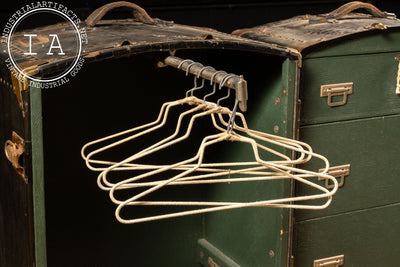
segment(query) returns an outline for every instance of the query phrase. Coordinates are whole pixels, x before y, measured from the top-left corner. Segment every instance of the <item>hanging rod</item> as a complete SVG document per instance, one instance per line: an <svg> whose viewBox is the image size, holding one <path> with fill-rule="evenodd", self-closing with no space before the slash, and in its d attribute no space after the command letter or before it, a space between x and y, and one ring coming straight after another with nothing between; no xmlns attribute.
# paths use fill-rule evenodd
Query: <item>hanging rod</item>
<svg viewBox="0 0 400 267"><path fill-rule="evenodd" d="M172 67L177 68L197 76L201 70L200 77L209 80L213 78L213 82L218 83L222 83L227 74L209 67L205 68L201 63L190 60L184 59L174 56L169 56L164 59L164 64ZM247 109L247 101L248 97L247 90L247 82L242 75L232 75L225 81L224 86L236 90L236 98L239 103L239 107L244 113ZM189 65L190 67L188 71Z"/></svg>

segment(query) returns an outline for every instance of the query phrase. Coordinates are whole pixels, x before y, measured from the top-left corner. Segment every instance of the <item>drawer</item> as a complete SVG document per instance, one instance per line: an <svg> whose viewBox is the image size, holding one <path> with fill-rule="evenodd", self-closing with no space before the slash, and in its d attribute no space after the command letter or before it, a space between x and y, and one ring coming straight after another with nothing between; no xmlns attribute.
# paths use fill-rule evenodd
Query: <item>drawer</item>
<svg viewBox="0 0 400 267"><path fill-rule="evenodd" d="M400 233L399 229L400 221L400 203L391 205L323 218L295 223L294 240L294 266L298 267L309 266L313 266L313 261L317 259L321 259L338 255L344 255L344 266L365 267L382 267L399 266L400 247L398 243L400 239Z"/></svg>
<svg viewBox="0 0 400 267"><path fill-rule="evenodd" d="M334 123L306 126L300 128L300 135L303 141L309 143L316 152L326 156L332 166L350 164L350 174L344 178L344 184L333 197L333 201L329 207L323 210L296 210L296 221L346 212L399 202L400 198L399 190L400 186L400 167L398 163L400 124L400 115L393 116L381 117ZM310 194L312 189L298 184L296 190L296 195ZM322 168L317 161L311 161L309 165L303 167L315 170ZM320 180L321 185L326 184Z"/></svg>
<svg viewBox="0 0 400 267"><path fill-rule="evenodd" d="M304 69L301 86L302 88L300 95L302 108L301 113L301 124L306 125L378 116L395 114L400 113L400 95L395 94L396 88L396 80L398 68L398 61L394 59L400 52L393 52L389 53L385 53L358 55L305 59L304 63ZM328 96L320 97L321 85L337 84L353 82L353 92L347 96L347 103L343 105L332 107L328 105ZM340 102L344 99L342 95L332 96L332 102Z"/></svg>

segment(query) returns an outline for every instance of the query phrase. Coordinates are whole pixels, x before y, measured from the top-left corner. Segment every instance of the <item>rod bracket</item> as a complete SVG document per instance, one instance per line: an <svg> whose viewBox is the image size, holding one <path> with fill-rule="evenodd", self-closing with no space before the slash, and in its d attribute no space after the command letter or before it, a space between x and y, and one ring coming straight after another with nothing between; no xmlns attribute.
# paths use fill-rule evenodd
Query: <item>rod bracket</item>
<svg viewBox="0 0 400 267"><path fill-rule="evenodd" d="M164 64L172 67L180 69L186 72L205 79L209 80L213 79L213 82L220 84L224 82L224 86L235 90L236 94L236 98L239 102L239 107L241 111L245 112L247 109L248 92L247 91L247 81L243 77L243 75L235 75L224 81L226 74L217 71L211 68L204 69L205 67L200 63L192 61L193 60L184 59L174 56L169 56L164 59ZM201 71L202 67L205 71Z"/></svg>

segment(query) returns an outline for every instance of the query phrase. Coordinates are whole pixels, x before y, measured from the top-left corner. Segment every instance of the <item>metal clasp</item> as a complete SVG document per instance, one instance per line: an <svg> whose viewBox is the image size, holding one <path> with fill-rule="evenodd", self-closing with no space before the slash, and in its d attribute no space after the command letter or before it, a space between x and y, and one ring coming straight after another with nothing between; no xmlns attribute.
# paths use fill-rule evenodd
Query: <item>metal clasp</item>
<svg viewBox="0 0 400 267"><path fill-rule="evenodd" d="M337 255L339 256L335 256L327 258L322 259L314 260L313 265L313 267L338 267L343 265L344 263L344 255Z"/></svg>
<svg viewBox="0 0 400 267"><path fill-rule="evenodd" d="M338 187L342 187L344 184L344 177L350 175L350 164L346 164L346 165L335 166L328 169L327 174L332 176L336 178L341 178L339 183ZM329 179L321 177L318 177L318 180L325 180L325 186L327 189L331 189L335 187L334 186L333 184L329 184ZM319 172L321 172L325 169L320 169Z"/></svg>
<svg viewBox="0 0 400 267"><path fill-rule="evenodd" d="M208 257L208 261L207 261L210 267L221 267L219 265L215 263L213 259L210 257Z"/></svg>
<svg viewBox="0 0 400 267"><path fill-rule="evenodd" d="M17 134L17 133L13 131L12 134L12 140L6 140L4 149L6 157L11 163L13 167L18 174L23 179L25 183L28 183L25 172L25 168L21 166L19 162L20 156L24 153L25 149L25 146L24 139Z"/></svg>
<svg viewBox="0 0 400 267"><path fill-rule="evenodd" d="M328 97L328 105L331 107L339 106L343 105L347 103L347 95L352 94L353 92L353 82L349 82L347 83L329 84L325 85L321 85L320 96L321 97ZM343 96L343 97L342 101L334 102L332 102L332 97L335 96Z"/></svg>

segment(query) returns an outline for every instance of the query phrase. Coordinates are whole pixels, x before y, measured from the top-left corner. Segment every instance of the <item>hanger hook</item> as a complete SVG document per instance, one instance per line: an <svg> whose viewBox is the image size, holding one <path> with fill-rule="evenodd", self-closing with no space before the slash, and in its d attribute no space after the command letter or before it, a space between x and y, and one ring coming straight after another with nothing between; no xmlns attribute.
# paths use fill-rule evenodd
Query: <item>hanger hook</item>
<svg viewBox="0 0 400 267"><path fill-rule="evenodd" d="M204 70L209 69L212 71L216 71L213 67L209 66L204 66L206 67L201 68L198 74L197 73L197 78L200 78L201 74Z"/></svg>
<svg viewBox="0 0 400 267"><path fill-rule="evenodd" d="M223 77L221 84L220 82L219 90L221 90L224 85L229 79L233 77L237 77L237 75L233 74L227 74L227 75ZM221 101L226 99L230 97L231 88L228 88L228 94L224 97L220 98L217 102L217 106L219 106Z"/></svg>
<svg viewBox="0 0 400 267"><path fill-rule="evenodd" d="M188 59L184 59L186 60L182 60L178 66L178 69L181 69L182 65L186 62L194 63L193 62L195 61Z"/></svg>
<svg viewBox="0 0 400 267"><path fill-rule="evenodd" d="M186 72L186 76L188 76L190 69L193 65L197 65L196 64L201 66L202 67L204 66L201 63L195 62L192 61L187 67ZM190 93L193 89L197 88L197 79L198 79L195 75L194 77L194 87L190 89L186 92L186 97L190 96L189 95L189 91Z"/></svg>
<svg viewBox="0 0 400 267"><path fill-rule="evenodd" d="M211 77L210 82L210 84L211 86L214 82L214 77L219 73L223 73L228 74L224 71L221 70L214 72ZM216 84L216 81L215 82Z"/></svg>
<svg viewBox="0 0 400 267"><path fill-rule="evenodd" d="M192 96L193 96L193 92L196 90L198 90L204 87L205 81L204 77L202 80L202 84L198 87L197 86L197 81L195 84L196 86L188 91L187 92L186 97L188 97L188 94L190 91L191 95ZM201 74L204 70L209 69L213 71L215 71L215 69L213 67L209 66L204 66L206 67L202 67L199 71L199 73L195 76L195 80L196 78L199 79L201 75Z"/></svg>
<svg viewBox="0 0 400 267"><path fill-rule="evenodd" d="M239 101L240 100L235 99L235 104L228 122L227 131L228 135L232 130L233 128L235 123L235 119L237 108Z"/></svg>
<svg viewBox="0 0 400 267"><path fill-rule="evenodd" d="M210 81L210 85L213 85L213 90L212 92L208 94L203 97L203 101L205 102L207 97L211 96L211 95L215 94L216 90L216 83L217 82L213 82L215 76L219 73L223 73L228 74L224 71L219 70L221 71L216 71L216 72L212 74ZM214 83L214 85L212 84Z"/></svg>
<svg viewBox="0 0 400 267"><path fill-rule="evenodd" d="M187 67L186 72L186 76L188 76L190 69L193 65L197 65L196 64L201 66L202 68L203 66L201 63L197 62L194 62L190 63Z"/></svg>

